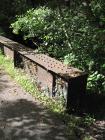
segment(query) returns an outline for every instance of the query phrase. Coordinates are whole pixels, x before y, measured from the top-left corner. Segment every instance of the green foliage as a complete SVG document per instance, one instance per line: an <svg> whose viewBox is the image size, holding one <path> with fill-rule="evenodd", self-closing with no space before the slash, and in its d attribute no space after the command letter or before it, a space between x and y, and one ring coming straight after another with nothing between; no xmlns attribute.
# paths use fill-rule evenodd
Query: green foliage
<svg viewBox="0 0 105 140"><path fill-rule="evenodd" d="M95 121L94 117L89 116L91 115L86 115L83 119L82 121L82 125L87 126L88 126L92 125Z"/></svg>
<svg viewBox="0 0 105 140"><path fill-rule="evenodd" d="M25 15L21 16L17 16L17 21L15 23L11 24L12 29L13 27L13 32L16 34L22 33L24 38L24 39L31 38L35 37L40 36L44 33L45 28L47 28L47 23L48 25L47 21L51 13L51 10L47 8L43 7L42 8L34 10L35 9L32 9L28 11L27 12Z"/></svg>
<svg viewBox="0 0 105 140"><path fill-rule="evenodd" d="M73 9L69 10L68 8L57 9L53 9L46 7L41 7L27 11L25 15L18 16L15 22L11 24L11 28L13 28L13 32L16 34L20 34L22 35L24 39L31 39L38 46L38 50L41 52L49 54L51 56L64 61L65 64L74 66L86 71L90 73L90 75L88 81L88 88L95 92L104 92L105 90L105 83L103 82L105 78L105 56L104 58L105 50L105 30L104 28L100 28L100 23L99 26L94 26L93 24L83 10L83 6L78 7L75 11ZM98 11L93 8L93 5L97 6L96 2L95 4L91 3L91 9L93 13L93 15L96 15L96 11ZM104 17L101 16L100 20L103 24L105 20L104 21Z"/></svg>
<svg viewBox="0 0 105 140"><path fill-rule="evenodd" d="M31 94L32 94L33 98L36 98L34 99L38 100L52 112L54 113L55 112L54 116L55 115L58 115L56 116L60 118L66 123L67 127L67 133L70 138L75 135L75 132L74 132L76 128L82 124L83 127L83 125L87 126L91 125L95 120L95 119L89 116L87 116L84 118L79 117L72 115L66 114L64 111L64 109L60 101L57 102L54 100L45 96L39 92L36 86L33 82L32 79L29 78L28 75L26 75L23 71L19 69L15 69L14 66L13 61L9 59L11 58L6 57L3 55L2 54L0 50L0 67L4 69L11 77L12 78L19 84L23 87L24 90Z"/></svg>
<svg viewBox="0 0 105 140"><path fill-rule="evenodd" d="M44 105L48 106L49 109L55 112L59 112L59 113L63 112L64 108L61 101L57 101L50 98L39 92L37 87L35 83L34 83L32 79L28 78L30 77L24 73L25 72L19 69L15 69L12 60L9 59L11 58L5 57L3 56L0 50L0 67L2 66L5 70L12 78L16 80L16 82L20 84L25 90L26 91L33 95L33 97L34 97L38 100L42 102Z"/></svg>
<svg viewBox="0 0 105 140"><path fill-rule="evenodd" d="M12 33L9 27L11 22L14 20L16 15L21 14L27 11L27 9L31 6L27 4L27 0L0 0L0 26L3 28L7 35L9 35L10 38L12 35Z"/></svg>
<svg viewBox="0 0 105 140"><path fill-rule="evenodd" d="M105 76L103 75L98 73L98 71L94 72L93 73L89 75L87 87L89 88L87 89L90 89L94 92L98 91L96 92L100 93L105 91Z"/></svg>
<svg viewBox="0 0 105 140"><path fill-rule="evenodd" d="M105 8L105 4L104 0L98 0L100 1L94 0L92 0L90 4L91 6L91 8L93 12L96 16L103 16L105 13L104 12Z"/></svg>
<svg viewBox="0 0 105 140"><path fill-rule="evenodd" d="M25 15L17 17L17 21L12 24L11 23L11 28L13 28L13 32L16 34L22 34L25 40L26 39L33 39L35 41L39 40L39 42L37 42L39 47L39 51L43 52L48 53L52 56L59 58L63 56L67 50L65 50L64 45L63 47L65 40L64 32L62 28L62 21L60 20L60 16L58 11L54 11L49 8L45 7L41 7L39 8L34 9L27 11L27 13ZM37 40L34 39L36 38Z"/></svg>

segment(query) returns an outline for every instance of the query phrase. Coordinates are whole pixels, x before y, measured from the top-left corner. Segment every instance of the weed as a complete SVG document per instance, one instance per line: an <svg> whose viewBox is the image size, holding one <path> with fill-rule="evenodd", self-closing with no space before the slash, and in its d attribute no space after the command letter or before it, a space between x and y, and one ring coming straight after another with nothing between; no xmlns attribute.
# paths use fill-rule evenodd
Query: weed
<svg viewBox="0 0 105 140"><path fill-rule="evenodd" d="M46 96L39 91L38 90L37 86L36 85L28 75L24 73L25 72L19 69L14 68L14 66L13 62L10 58L3 56L0 52L0 66L2 66L5 70L12 78L16 80L16 82L20 84L25 90L26 91L33 95L34 97L43 103L43 104L48 106L51 110L55 112L59 112L59 113L63 111L63 108L64 110L62 103L61 105L60 101L57 101L57 102L54 100Z"/></svg>
<svg viewBox="0 0 105 140"><path fill-rule="evenodd" d="M11 76L11 78L15 79L15 81L21 85L25 91L29 92L28 93L32 94L33 97L38 100L51 111L55 113L56 113L56 114L59 118L63 118L62 119L67 126L67 135L68 133L69 137L73 137L72 136L74 137L75 133L75 128L76 128L82 123L88 126L93 122L93 120L90 116L86 116L88 117L81 119L83 118L72 115L67 114L64 112L64 108L61 102L62 101L57 101L57 102L54 100L46 96L39 91L38 90L37 86L36 85L32 80L32 79L28 77L28 75L24 73L25 72L20 69L18 69L14 68L14 66L13 62L10 58L6 57L0 53L0 67L4 68L7 73Z"/></svg>

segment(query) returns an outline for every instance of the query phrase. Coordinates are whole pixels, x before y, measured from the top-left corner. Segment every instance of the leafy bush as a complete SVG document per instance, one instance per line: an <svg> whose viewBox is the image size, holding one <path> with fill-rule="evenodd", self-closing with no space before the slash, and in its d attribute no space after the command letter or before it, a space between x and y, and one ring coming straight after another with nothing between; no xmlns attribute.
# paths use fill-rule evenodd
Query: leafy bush
<svg viewBox="0 0 105 140"><path fill-rule="evenodd" d="M89 72L90 74L88 82L88 88L93 88L92 90L96 92L104 92L105 90L104 86L105 82L104 83L105 75L105 56L104 58L105 50L105 32L104 28L99 28L98 26L94 26L86 16L84 12L79 8L74 11L73 9L69 10L66 8L62 8L62 12L58 9L51 10L53 9L46 7L39 7L39 8L28 10L25 15L18 16L15 22L11 24L11 28L13 28L13 32L16 34L21 34L25 40L30 39L38 46L38 50L44 53L48 53L49 55L62 60L68 65L72 65L81 69ZM101 21L104 22L104 18L101 18ZM94 8L93 11L95 10Z"/></svg>
<svg viewBox="0 0 105 140"><path fill-rule="evenodd" d="M43 7L42 7L38 9L33 10L35 9L32 9L28 11L27 12L26 14L21 16L17 16L17 21L15 23L11 24L12 29L13 27L13 32L16 34L22 34L24 38L24 39L31 38L39 36L40 36L41 39L41 37L44 32L45 28L48 28L45 26L48 26L47 20L51 13L51 10L47 8Z"/></svg>
<svg viewBox="0 0 105 140"><path fill-rule="evenodd" d="M93 72L92 75L91 73L88 79L88 84L87 85L88 89L92 90L94 92L98 91L96 92L100 93L105 91L105 76L103 75L98 73L98 71L95 71L97 72Z"/></svg>
<svg viewBox="0 0 105 140"><path fill-rule="evenodd" d="M83 118L81 126L82 125L83 125L87 127L87 126L91 126L95 121L95 118L90 116L91 115L87 115Z"/></svg>

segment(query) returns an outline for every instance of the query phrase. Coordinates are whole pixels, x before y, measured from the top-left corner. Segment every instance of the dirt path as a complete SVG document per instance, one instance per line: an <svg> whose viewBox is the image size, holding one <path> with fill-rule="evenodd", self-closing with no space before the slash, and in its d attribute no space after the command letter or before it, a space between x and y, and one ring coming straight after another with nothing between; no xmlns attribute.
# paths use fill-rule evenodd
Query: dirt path
<svg viewBox="0 0 105 140"><path fill-rule="evenodd" d="M37 101L34 100L31 95L23 91L21 87L16 84L3 70L0 70L0 140L67 140L67 137L65 131L66 129L62 121L57 118L54 114L50 112L46 109Z"/></svg>
<svg viewBox="0 0 105 140"><path fill-rule="evenodd" d="M66 127L63 122L63 121L58 118L55 114L50 112L37 101L29 94L27 93L8 76L9 75L4 72L5 71L0 69L0 140L83 140L83 137L79 138L81 137L77 135L69 139L66 134ZM97 120L89 129L85 130L85 133L80 135L84 135L91 136L91 139L88 140L105 140L105 119L101 120ZM104 109L105 111L105 107L103 107ZM103 116L105 116L104 113Z"/></svg>

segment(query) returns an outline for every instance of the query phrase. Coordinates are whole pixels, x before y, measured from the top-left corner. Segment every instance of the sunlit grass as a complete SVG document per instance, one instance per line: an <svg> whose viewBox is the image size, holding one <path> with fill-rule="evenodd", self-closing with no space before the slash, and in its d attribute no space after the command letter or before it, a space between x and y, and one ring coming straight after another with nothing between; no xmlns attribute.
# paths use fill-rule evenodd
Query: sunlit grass
<svg viewBox="0 0 105 140"><path fill-rule="evenodd" d="M18 83L23 87L25 91L31 94L37 99L43 103L43 104L48 106L48 108L49 108L55 112L63 112L64 107L63 106L60 101L56 101L46 96L38 90L38 89L36 85L30 77L29 79L29 76L22 71L22 70L14 68L14 66L13 62L10 58L6 57L0 53L0 66L4 68L7 73Z"/></svg>
<svg viewBox="0 0 105 140"><path fill-rule="evenodd" d="M68 135L70 138L75 134L75 130L81 123L88 126L89 125L93 122L92 121L91 122L89 116L88 119L89 117L88 121L86 118L82 118L77 116L67 114L64 112L64 108L60 101L56 101L46 96L38 90L37 86L36 85L31 78L20 69L18 69L14 68L14 64L12 60L10 58L6 57L0 53L0 65L1 69L4 69L11 77L13 79L19 84L23 87L24 90L32 95L35 99L39 101L51 111L57 113L55 114L59 116L58 117L62 118L67 126L67 131ZM90 140L89 138L88 140Z"/></svg>

